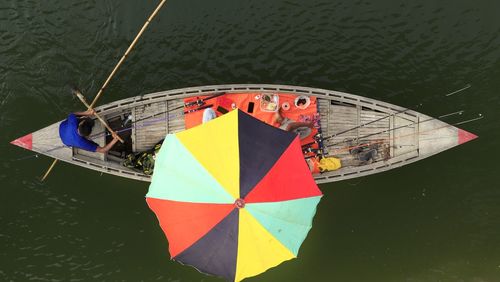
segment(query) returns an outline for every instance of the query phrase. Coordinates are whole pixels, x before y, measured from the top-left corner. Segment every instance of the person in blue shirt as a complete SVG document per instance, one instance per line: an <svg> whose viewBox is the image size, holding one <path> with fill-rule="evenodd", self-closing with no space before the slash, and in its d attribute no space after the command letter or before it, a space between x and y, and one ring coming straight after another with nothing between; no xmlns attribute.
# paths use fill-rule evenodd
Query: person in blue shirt
<svg viewBox="0 0 500 282"><path fill-rule="evenodd" d="M95 122L89 117L95 114L95 110L86 110L88 111L71 113L59 126L59 134L62 141L65 145L82 149L93 152L106 153L111 149L118 140L118 136L113 131L113 140L105 146L103 147L88 139L90 135Z"/></svg>

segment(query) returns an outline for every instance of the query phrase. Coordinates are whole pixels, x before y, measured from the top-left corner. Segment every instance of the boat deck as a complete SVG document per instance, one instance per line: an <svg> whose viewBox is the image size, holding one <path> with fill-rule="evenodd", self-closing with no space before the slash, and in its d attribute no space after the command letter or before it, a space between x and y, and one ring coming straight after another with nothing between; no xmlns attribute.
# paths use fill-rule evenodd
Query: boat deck
<svg viewBox="0 0 500 282"><path fill-rule="evenodd" d="M135 125L132 136L133 146L133 152L139 152L147 150L153 147L156 143L165 138L168 133L175 133L185 129L183 109L179 107L183 105L183 100L172 100L148 104L136 107L132 116L132 120Z"/></svg>

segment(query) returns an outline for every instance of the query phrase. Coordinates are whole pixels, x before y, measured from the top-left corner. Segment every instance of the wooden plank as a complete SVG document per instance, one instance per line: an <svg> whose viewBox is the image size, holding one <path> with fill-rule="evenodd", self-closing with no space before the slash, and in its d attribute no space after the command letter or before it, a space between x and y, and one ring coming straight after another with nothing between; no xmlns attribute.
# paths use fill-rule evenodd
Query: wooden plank
<svg viewBox="0 0 500 282"><path fill-rule="evenodd" d="M168 101L168 108L171 109L178 109L173 111L169 112L168 121L167 120L169 132L167 133L174 133L179 132L185 129L185 124L184 117L183 113L184 109L182 106L184 105L184 99L174 99L176 100L172 100Z"/></svg>
<svg viewBox="0 0 500 282"><path fill-rule="evenodd" d="M136 151L138 152L150 149L161 140L164 139L167 133L167 125L166 118L167 114L166 101L162 101L134 108L135 110L136 120L140 121L135 123L136 129Z"/></svg>
<svg viewBox="0 0 500 282"><path fill-rule="evenodd" d="M33 133L32 138L32 150L39 153L58 159L63 160L70 160L73 154L71 147L66 147L62 142L59 136L59 127L61 122L58 122L37 131Z"/></svg>
<svg viewBox="0 0 500 282"><path fill-rule="evenodd" d="M394 136L394 156L398 156L407 153L407 152L415 149L416 144L415 140L416 128L415 122L407 119L396 116L394 120L395 122L394 127L395 125Z"/></svg>
<svg viewBox="0 0 500 282"><path fill-rule="evenodd" d="M331 107L330 106L330 100L318 98L317 102L319 106L320 122L322 132L324 136L328 136L331 134L330 131L329 120Z"/></svg>

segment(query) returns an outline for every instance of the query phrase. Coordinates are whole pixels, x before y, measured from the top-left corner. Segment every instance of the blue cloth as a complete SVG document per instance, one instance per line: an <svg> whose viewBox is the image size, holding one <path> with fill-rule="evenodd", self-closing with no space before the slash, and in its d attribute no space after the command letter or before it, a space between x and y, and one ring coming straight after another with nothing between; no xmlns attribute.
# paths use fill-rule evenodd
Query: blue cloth
<svg viewBox="0 0 500 282"><path fill-rule="evenodd" d="M59 134L62 141L65 145L80 148L89 151L95 152L98 146L96 143L85 138L78 134L78 127L79 121L74 114L70 114L67 119L63 121L60 125L59 130Z"/></svg>

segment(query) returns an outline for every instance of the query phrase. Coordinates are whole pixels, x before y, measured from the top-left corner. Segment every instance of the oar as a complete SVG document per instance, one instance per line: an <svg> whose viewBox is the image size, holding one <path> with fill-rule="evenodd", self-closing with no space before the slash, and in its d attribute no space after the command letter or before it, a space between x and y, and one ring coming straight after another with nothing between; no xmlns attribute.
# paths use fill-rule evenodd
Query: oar
<svg viewBox="0 0 500 282"><path fill-rule="evenodd" d="M45 180L52 170L58 161L58 159L54 159L48 170L46 172L41 179L42 183Z"/></svg>
<svg viewBox="0 0 500 282"><path fill-rule="evenodd" d="M125 59L128 54L133 48L140 37L151 21L156 15L167 0L162 0L155 10L153 12L141 29L133 41L111 73L101 88L92 102L88 107L88 109L92 109L95 105L98 99L102 94L103 91ZM51 171L57 162L57 158L53 162L47 171L44 175L41 180L44 181ZM123 144L123 139L122 141L120 137L120 140Z"/></svg>
<svg viewBox="0 0 500 282"><path fill-rule="evenodd" d="M116 134L116 135L118 140L122 143L124 143L123 139L117 135L116 132L114 132L113 128L112 130L105 120L101 118L99 114L95 113L94 114L94 115L106 128L109 131L114 135ZM89 110L93 110L79 90L75 89L74 92L74 93L79 99Z"/></svg>
<svg viewBox="0 0 500 282"><path fill-rule="evenodd" d="M151 21L156 15L166 1L167 0L162 0L160 3L145 23L133 41L110 74L105 82L90 105L89 109L94 107L97 101L102 94L104 90L116 72L135 45Z"/></svg>

